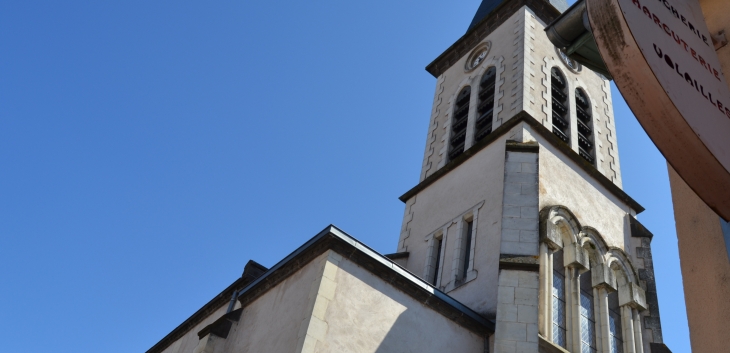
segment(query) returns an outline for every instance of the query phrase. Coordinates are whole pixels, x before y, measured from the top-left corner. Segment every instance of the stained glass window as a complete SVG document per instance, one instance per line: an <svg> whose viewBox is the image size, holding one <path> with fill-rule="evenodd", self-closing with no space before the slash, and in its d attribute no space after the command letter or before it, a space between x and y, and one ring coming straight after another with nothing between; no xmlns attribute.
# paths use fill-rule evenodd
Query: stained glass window
<svg viewBox="0 0 730 353"><path fill-rule="evenodd" d="M553 324L553 335L552 339L554 343L563 347L567 347L566 340L567 333L566 314L565 291L565 279L563 263L563 255L562 250L553 254L553 269L554 267L553 276L552 300L553 316L552 320Z"/></svg>
<svg viewBox="0 0 730 353"><path fill-rule="evenodd" d="M618 302L618 292L614 292L608 295L609 309L609 328L611 349L610 353L623 353L623 346L622 333L620 309Z"/></svg>
<svg viewBox="0 0 730 353"><path fill-rule="evenodd" d="M581 338L581 353L592 353L596 352L595 320L593 306L593 297L581 291L580 306L580 312L581 316L580 320Z"/></svg>
<svg viewBox="0 0 730 353"><path fill-rule="evenodd" d="M595 353L597 349L596 346L596 335L594 310L591 279L591 272L589 271L580 275L580 325L581 347L581 353Z"/></svg>

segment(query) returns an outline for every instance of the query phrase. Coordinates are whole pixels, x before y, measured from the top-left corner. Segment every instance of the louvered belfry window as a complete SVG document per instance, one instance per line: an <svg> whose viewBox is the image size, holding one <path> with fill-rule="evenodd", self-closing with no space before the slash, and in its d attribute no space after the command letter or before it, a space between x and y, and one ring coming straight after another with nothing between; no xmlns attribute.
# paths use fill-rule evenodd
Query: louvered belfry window
<svg viewBox="0 0 730 353"><path fill-rule="evenodd" d="M582 89L578 88L575 91L576 103L577 125L579 144L579 154L590 163L593 164L595 159L593 151L594 147L593 130L592 117L590 100Z"/></svg>
<svg viewBox="0 0 730 353"><path fill-rule="evenodd" d="M449 159L452 160L454 159L464 152L466 137L466 131L470 105L471 87L467 85L457 96L451 128L451 132L449 152Z"/></svg>
<svg viewBox="0 0 730 353"><path fill-rule="evenodd" d="M552 67L551 72L552 111L553 133L559 138L566 143L570 144L570 123L568 107L567 80L557 67Z"/></svg>
<svg viewBox="0 0 730 353"><path fill-rule="evenodd" d="M492 130L496 77L496 71L495 67L490 67L482 77L479 88L479 104L477 110L477 118L475 126L475 143L487 136Z"/></svg>

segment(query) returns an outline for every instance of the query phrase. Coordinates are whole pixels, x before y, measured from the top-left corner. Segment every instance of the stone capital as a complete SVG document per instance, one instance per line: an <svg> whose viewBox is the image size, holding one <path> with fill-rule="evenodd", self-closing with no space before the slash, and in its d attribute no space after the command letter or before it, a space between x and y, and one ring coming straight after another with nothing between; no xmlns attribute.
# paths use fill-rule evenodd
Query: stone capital
<svg viewBox="0 0 730 353"><path fill-rule="evenodd" d="M637 309L640 311L643 311L647 309L646 298L645 292L639 285L632 283L625 283L627 284L620 285L618 289L619 297L619 305L621 306L628 305Z"/></svg>
<svg viewBox="0 0 730 353"><path fill-rule="evenodd" d="M591 268L592 286L594 287L607 289L607 291L612 292L617 290L617 285L615 275L609 267L604 264L596 264Z"/></svg>
<svg viewBox="0 0 730 353"><path fill-rule="evenodd" d="M564 263L566 267L573 267L579 270L586 270L590 268L589 260L588 256L586 252L579 244L575 243L565 244L563 249L564 253Z"/></svg>

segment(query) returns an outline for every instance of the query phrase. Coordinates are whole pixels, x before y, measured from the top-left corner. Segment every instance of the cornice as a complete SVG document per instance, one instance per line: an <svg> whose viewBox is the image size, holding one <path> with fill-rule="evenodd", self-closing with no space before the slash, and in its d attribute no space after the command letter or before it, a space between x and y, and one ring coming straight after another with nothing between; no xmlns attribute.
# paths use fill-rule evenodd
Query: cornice
<svg viewBox="0 0 730 353"><path fill-rule="evenodd" d="M555 9L548 1L542 0L506 0L498 6L488 15L469 31L426 67L427 71L437 78L460 59L474 48L487 36L502 24L523 6L528 6L544 23L550 23L561 14L559 10Z"/></svg>
<svg viewBox="0 0 730 353"><path fill-rule="evenodd" d="M491 144L514 127L523 122L527 124L552 146L561 152L614 196L626 204L638 214L645 210L641 205L573 150L554 135L527 112L523 111L507 121L455 159L451 161L398 198L404 203L428 187L486 147ZM534 147L511 144L506 147L509 149L534 149Z"/></svg>
<svg viewBox="0 0 730 353"><path fill-rule="evenodd" d="M236 281L150 349L146 353L161 353L174 342L181 338L197 325L226 303L236 294L242 309L328 250L332 250L370 272L427 307L471 331L480 335L494 334L495 322L485 318L397 264L392 260L376 252L359 241L334 226L330 225L259 277L252 280L242 278ZM205 335L218 324L231 319L225 316L203 329L199 334Z"/></svg>

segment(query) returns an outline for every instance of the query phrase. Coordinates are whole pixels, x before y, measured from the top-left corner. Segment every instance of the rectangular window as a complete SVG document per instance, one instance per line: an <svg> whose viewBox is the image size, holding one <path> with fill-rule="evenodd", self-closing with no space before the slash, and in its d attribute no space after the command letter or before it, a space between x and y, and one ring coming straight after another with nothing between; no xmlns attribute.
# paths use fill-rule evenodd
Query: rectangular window
<svg viewBox="0 0 730 353"><path fill-rule="evenodd" d="M439 272L440 274L441 260L441 251L442 247L443 239L434 237L433 253L434 261L434 268L431 280L432 285L436 286L438 282Z"/></svg>
<svg viewBox="0 0 730 353"><path fill-rule="evenodd" d="M473 230L473 221L467 221L466 224L466 233L464 242L463 247L463 258L461 278L466 281L467 274L469 267L471 251L471 247Z"/></svg>
<svg viewBox="0 0 730 353"><path fill-rule="evenodd" d="M566 315L565 290L565 277L563 263L563 253L562 250L553 254L553 286L552 290L553 322L553 335L552 339L554 343L564 348L567 348L566 339L567 334Z"/></svg>
<svg viewBox="0 0 730 353"><path fill-rule="evenodd" d="M580 320L581 342L581 353L595 353L597 350L596 346L595 321L591 279L591 272L589 271L580 275Z"/></svg>
<svg viewBox="0 0 730 353"><path fill-rule="evenodd" d="M608 295L609 309L609 328L611 348L610 353L623 353L623 347L620 308L618 304L618 292L613 292Z"/></svg>

